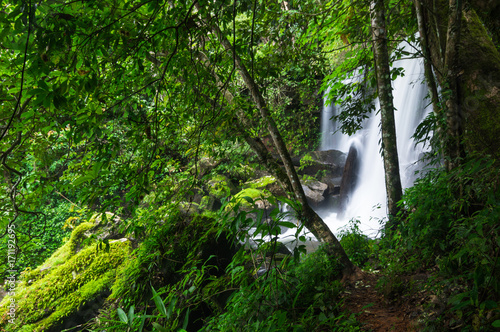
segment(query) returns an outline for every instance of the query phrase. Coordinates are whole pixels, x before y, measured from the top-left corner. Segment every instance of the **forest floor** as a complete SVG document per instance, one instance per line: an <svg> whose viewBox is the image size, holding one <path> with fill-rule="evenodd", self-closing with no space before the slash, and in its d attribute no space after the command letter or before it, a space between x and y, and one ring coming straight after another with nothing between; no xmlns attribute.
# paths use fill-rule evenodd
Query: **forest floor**
<svg viewBox="0 0 500 332"><path fill-rule="evenodd" d="M362 323L362 329L366 331L373 331L378 332L393 331L397 332L404 331L419 331L418 322L418 318L422 313L421 305L425 299L424 291L415 292L405 295L394 292L394 286L389 283L385 282L383 286L377 286L378 281L384 276L374 273L365 273L363 277L354 284L347 287L344 295L346 308L357 316L357 320ZM407 279L425 279L425 276L412 276ZM408 280L400 279L400 283L408 284Z"/></svg>

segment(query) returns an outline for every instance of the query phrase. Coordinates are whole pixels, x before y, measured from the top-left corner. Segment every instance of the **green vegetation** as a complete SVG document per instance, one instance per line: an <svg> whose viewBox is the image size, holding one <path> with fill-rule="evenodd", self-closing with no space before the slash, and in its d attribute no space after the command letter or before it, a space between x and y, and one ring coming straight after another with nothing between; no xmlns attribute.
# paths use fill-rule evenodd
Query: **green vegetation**
<svg viewBox="0 0 500 332"><path fill-rule="evenodd" d="M441 0L403 1L151 1L147 0L55 1L6 0L0 11L0 225L0 274L4 281L0 305L0 331L331 331L359 331L371 328L367 316L352 304L368 286L377 285L373 305L382 308L389 302L398 316L409 317L404 328L427 331L492 331L500 327L500 224L500 145L498 137L500 64L497 5L494 1L463 4ZM413 84L427 84L433 112L418 128L415 139L430 145L429 167L403 196L388 194L392 212L379 238L371 239L362 234L355 219L334 235L311 207L296 172L305 184L318 185L319 202L339 188L329 176L331 163L316 161L322 96L344 109L337 117L344 133L353 134L374 109L374 97L380 97L394 79L405 74L401 67L382 74L379 69L411 55L399 46L401 41L411 42L425 62L426 78ZM383 141L380 152L396 157L396 147ZM387 45L389 58L374 55L374 45ZM389 181L397 178L392 165L386 166ZM322 245L305 241L311 231ZM385 14L385 28L376 21ZM394 112L388 99L387 116ZM388 191L402 191L388 183ZM390 131L384 124L382 138ZM376 85L381 75L387 82Z"/></svg>
<svg viewBox="0 0 500 332"><path fill-rule="evenodd" d="M13 299L18 307L16 311L16 324L6 324L9 318L6 314L12 301L9 296L5 297L0 306L1 325L7 326L7 331L39 331L54 330L63 325L63 321L73 315L87 303L93 301L106 294L113 283L117 272L124 263L130 251L130 242L126 239L109 241L109 247L105 250L98 250L96 244L84 246L85 233L93 228L96 224L88 222L81 224L73 231L69 240L45 262L39 267L33 270L25 270L23 280L17 287Z"/></svg>
<svg viewBox="0 0 500 332"><path fill-rule="evenodd" d="M203 331L318 331L361 331L354 317L342 311L342 301L341 296L342 286L338 278L338 267L332 266L325 254L321 249L306 257L300 264L285 260L275 266L267 273L249 285L241 288L231 299L227 305L225 312L218 316L213 317L207 324Z"/></svg>

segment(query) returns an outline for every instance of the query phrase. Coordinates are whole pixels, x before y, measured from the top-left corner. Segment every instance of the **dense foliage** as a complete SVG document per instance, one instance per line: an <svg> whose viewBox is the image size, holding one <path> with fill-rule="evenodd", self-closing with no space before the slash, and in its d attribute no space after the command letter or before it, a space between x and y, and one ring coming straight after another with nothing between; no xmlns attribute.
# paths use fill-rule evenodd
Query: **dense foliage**
<svg viewBox="0 0 500 332"><path fill-rule="evenodd" d="M363 325L344 307L345 287L360 276L332 257L330 242L307 256L304 245L286 247L277 238L291 229L293 243L306 240L306 224L309 203L299 200L301 184L294 183L293 173L300 172L304 181L327 176L322 167L307 175L304 170L315 163L307 152L318 147L319 110L324 92L329 102L342 105L344 111L338 116L344 132L353 133L375 108L374 99L379 95L370 16L370 1L154 1L148 0L104 1L57 1L3 0L0 17L0 192L0 273L6 281L6 296L0 305L0 329L50 331L79 328L91 331L360 331ZM431 331L488 331L500 327L499 238L500 204L498 138L498 78L500 69L498 18L485 14L499 9L494 2L473 1L466 6L424 0L424 11L413 1L379 1L385 11L390 62L409 56L423 56L427 67L426 82L434 112L420 126L416 139L432 144L431 166L398 203L400 211L380 239L370 239L361 233L355 219L333 239L349 261L366 270L380 272L379 291L389 300L425 294L419 328ZM425 285L405 282L412 274L426 274ZM405 39L416 50L413 55L398 46ZM387 80L406 74L399 68L393 68ZM18 304L15 318L9 316L11 301ZM476 64L465 57L477 51ZM287 166L291 155L301 162Z"/></svg>

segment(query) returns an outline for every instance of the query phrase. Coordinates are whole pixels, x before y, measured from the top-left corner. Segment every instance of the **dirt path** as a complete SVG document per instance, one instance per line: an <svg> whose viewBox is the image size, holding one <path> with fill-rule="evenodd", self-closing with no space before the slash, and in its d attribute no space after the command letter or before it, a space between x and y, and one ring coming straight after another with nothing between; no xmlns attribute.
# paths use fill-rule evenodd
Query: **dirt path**
<svg viewBox="0 0 500 332"><path fill-rule="evenodd" d="M411 331L419 331L414 326L416 325L410 319L411 312L414 312L415 308L405 303L393 304L386 300L385 297L377 292L376 287L377 281L379 277L378 275L366 273L362 280L357 281L356 284L348 287L344 296L345 300L345 307L353 313L360 314L356 317L363 325L363 330L379 332L388 331L402 332Z"/></svg>

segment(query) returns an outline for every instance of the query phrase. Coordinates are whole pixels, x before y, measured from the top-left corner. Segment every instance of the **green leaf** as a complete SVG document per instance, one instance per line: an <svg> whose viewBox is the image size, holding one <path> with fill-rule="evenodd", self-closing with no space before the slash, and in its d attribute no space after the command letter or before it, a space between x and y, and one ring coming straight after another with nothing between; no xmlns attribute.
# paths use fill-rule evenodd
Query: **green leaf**
<svg viewBox="0 0 500 332"><path fill-rule="evenodd" d="M26 94L26 96L40 95L41 94L45 95L49 92L44 89L40 88L34 88L36 89L29 90Z"/></svg>
<svg viewBox="0 0 500 332"><path fill-rule="evenodd" d="M144 327L145 321L147 317L143 316L141 316L141 322L139 327L138 332L142 332Z"/></svg>
<svg viewBox="0 0 500 332"><path fill-rule="evenodd" d="M298 226L295 223L291 222L280 222L279 225L282 226L289 228L295 228Z"/></svg>
<svg viewBox="0 0 500 332"><path fill-rule="evenodd" d="M184 330L186 329L189 322L189 318L190 310L188 307L183 323L182 328Z"/></svg>
<svg viewBox="0 0 500 332"><path fill-rule="evenodd" d="M161 332L168 332L168 330L167 329L163 327L159 324L155 322L152 323L152 324L155 329Z"/></svg>
<svg viewBox="0 0 500 332"><path fill-rule="evenodd" d="M82 176L73 181L73 186L78 186L83 183L89 181L93 180L95 178L91 175L87 175L89 174Z"/></svg>
<svg viewBox="0 0 500 332"><path fill-rule="evenodd" d="M170 319L171 316L175 307L176 301L175 297L170 303L169 306L168 311L166 313L167 319Z"/></svg>
<svg viewBox="0 0 500 332"><path fill-rule="evenodd" d="M167 316L169 319L169 317L167 314L166 308L161 298L157 292L155 291L153 287L151 287L152 289L153 295L153 299L158 310L163 316Z"/></svg>
<svg viewBox="0 0 500 332"><path fill-rule="evenodd" d="M67 105L67 99L62 95L57 94L57 95L54 96L53 102L56 109L62 108L63 107Z"/></svg>
<svg viewBox="0 0 500 332"><path fill-rule="evenodd" d="M129 321L125 312L120 308L118 308L117 311L118 316L121 322L126 323L124 324L128 324Z"/></svg>
<svg viewBox="0 0 500 332"><path fill-rule="evenodd" d="M493 322L492 325L492 326L496 328L500 328L500 320L497 320Z"/></svg>
<svg viewBox="0 0 500 332"><path fill-rule="evenodd" d="M128 321L129 321L131 325L132 323L133 322L135 317L134 312L134 306L132 305L129 310L128 315ZM109 242L108 245L109 247Z"/></svg>
<svg viewBox="0 0 500 332"><path fill-rule="evenodd" d="M102 167L103 163L104 162L96 162L92 167L92 171L91 171L93 178L96 178L98 174Z"/></svg>
<svg viewBox="0 0 500 332"><path fill-rule="evenodd" d="M28 119L32 117L33 117L33 116L35 112L35 110L33 109L31 109L27 111L22 113L21 118L24 119Z"/></svg>

